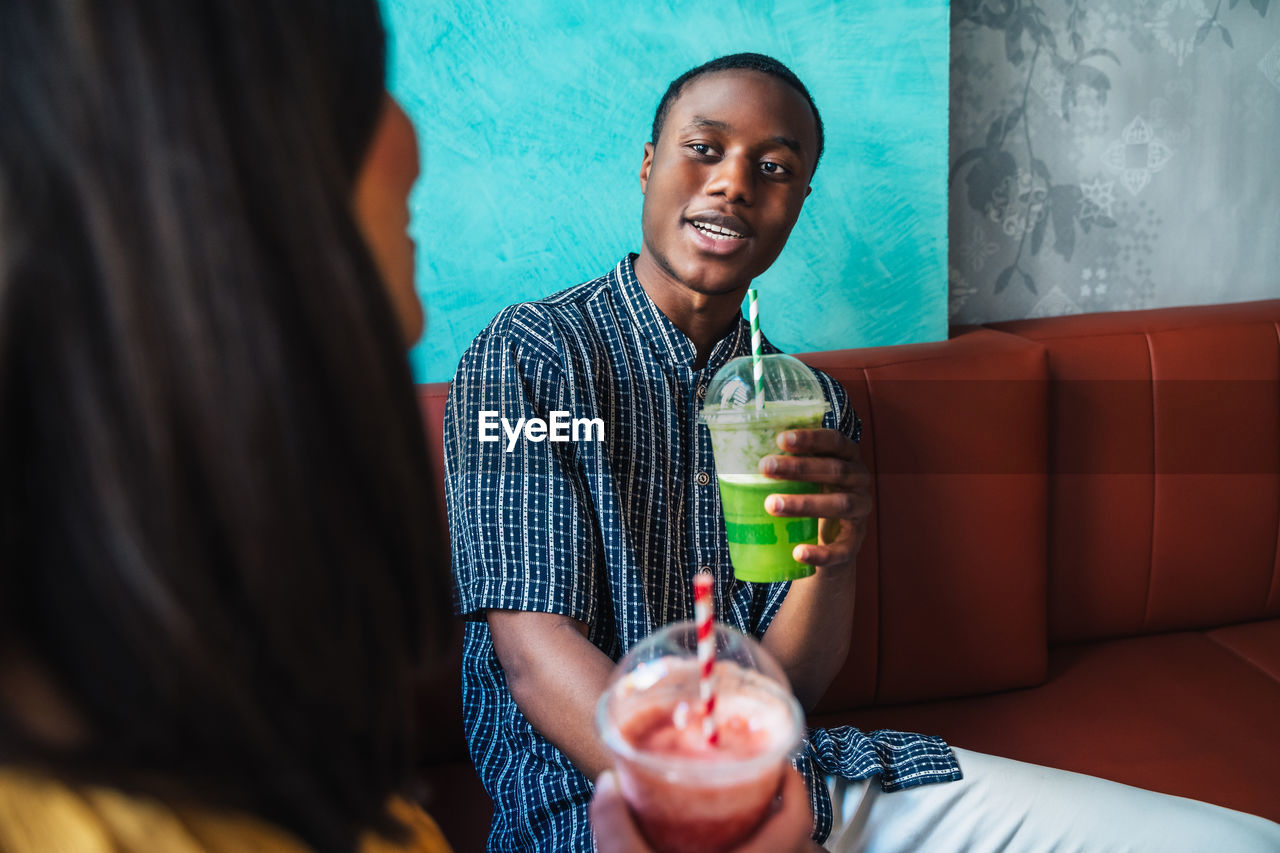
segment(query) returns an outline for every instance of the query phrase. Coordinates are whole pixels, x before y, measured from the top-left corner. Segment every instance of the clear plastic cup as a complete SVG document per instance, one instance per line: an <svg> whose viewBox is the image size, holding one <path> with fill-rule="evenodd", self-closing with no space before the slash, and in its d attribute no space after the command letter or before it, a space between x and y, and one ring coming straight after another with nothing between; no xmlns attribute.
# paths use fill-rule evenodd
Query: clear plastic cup
<svg viewBox="0 0 1280 853"><path fill-rule="evenodd" d="M719 742L709 747L703 730L694 622L674 623L639 644L620 662L596 709L596 725L600 736L613 755L622 793L648 842L660 853L716 853L739 845L760 825L780 788L786 766L800 743L805 718L780 668L755 640L725 625L716 625L717 660L713 673Z"/></svg>
<svg viewBox="0 0 1280 853"><path fill-rule="evenodd" d="M800 494L817 492L817 484L769 478L759 473L759 461L765 456L783 453L776 444L776 435L790 429L819 429L829 407L818 380L807 366L790 355L775 354L762 356L765 406L758 406L751 357L734 358L716 373L710 384L699 419L710 429L732 566L739 580L762 582L784 581L811 575L814 567L794 560L792 553L796 545L817 543L818 521L814 518L783 518L770 515L763 507L768 494Z"/></svg>

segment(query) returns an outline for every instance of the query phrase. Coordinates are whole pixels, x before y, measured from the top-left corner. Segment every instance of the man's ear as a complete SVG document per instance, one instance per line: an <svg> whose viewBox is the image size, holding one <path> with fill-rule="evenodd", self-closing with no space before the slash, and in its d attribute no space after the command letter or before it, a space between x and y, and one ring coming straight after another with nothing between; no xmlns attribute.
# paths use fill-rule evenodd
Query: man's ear
<svg viewBox="0 0 1280 853"><path fill-rule="evenodd" d="M812 187L811 185L806 188L805 198L807 199L807 198L812 191Z"/></svg>
<svg viewBox="0 0 1280 853"><path fill-rule="evenodd" d="M640 173L640 183L642 194L646 193L648 180L653 159L654 151L654 145L651 141L644 144L644 156Z"/></svg>

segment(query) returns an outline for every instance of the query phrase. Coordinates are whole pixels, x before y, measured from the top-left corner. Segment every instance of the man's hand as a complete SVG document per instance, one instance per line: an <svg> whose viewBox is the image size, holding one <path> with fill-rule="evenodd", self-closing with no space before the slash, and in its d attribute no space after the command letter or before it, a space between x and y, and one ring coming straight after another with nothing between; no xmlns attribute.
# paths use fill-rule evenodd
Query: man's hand
<svg viewBox="0 0 1280 853"><path fill-rule="evenodd" d="M804 853L820 849L810 838L813 827L808 795L802 778L794 769L788 768L778 800L773 804L771 812L750 839L733 849L733 853ZM609 770L599 777L589 811L599 853L652 853L652 849L642 837L622 796L615 773Z"/></svg>
<svg viewBox="0 0 1280 853"><path fill-rule="evenodd" d="M829 569L852 567L865 535L867 519L872 506L870 476L862 460L858 445L836 429L811 429L783 431L777 438L778 447L794 456L772 455L761 460L760 471L771 478L818 483L823 490L815 495L775 494L766 498L765 509L773 515L787 517L814 517L819 519L819 545L797 545L792 556L798 561Z"/></svg>

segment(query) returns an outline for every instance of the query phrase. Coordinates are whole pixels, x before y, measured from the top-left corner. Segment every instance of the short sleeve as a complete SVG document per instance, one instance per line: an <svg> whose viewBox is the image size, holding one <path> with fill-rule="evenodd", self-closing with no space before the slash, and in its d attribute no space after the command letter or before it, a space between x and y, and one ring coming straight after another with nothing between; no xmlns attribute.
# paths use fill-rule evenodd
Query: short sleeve
<svg viewBox="0 0 1280 853"><path fill-rule="evenodd" d="M522 304L504 310L475 340L462 358L448 395L445 420L446 494L458 613L469 618L481 618L488 608L560 613L590 624L596 600L596 571L602 550L591 496L574 461L573 443L523 432L533 418L549 423L556 412L572 412L574 395L565 366L568 360L552 322L537 306Z"/></svg>
<svg viewBox="0 0 1280 853"><path fill-rule="evenodd" d="M842 385L830 376L819 371L815 371L821 381L832 408L824 420L824 427L837 429L852 439L855 443L860 442L862 430L862 422L850 401L847 392Z"/></svg>

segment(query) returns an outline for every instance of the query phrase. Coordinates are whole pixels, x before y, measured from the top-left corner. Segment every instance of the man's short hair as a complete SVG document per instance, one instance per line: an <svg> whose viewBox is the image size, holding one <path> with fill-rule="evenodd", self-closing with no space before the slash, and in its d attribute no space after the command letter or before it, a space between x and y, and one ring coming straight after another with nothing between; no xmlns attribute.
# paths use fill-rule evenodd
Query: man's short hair
<svg viewBox="0 0 1280 853"><path fill-rule="evenodd" d="M824 149L824 137L823 124L818 110L806 87L788 67L774 58L758 53L738 53L714 59L687 71L678 77L669 85L658 106L653 122L650 142L656 145L662 131L669 110L689 82L701 76L717 72L735 70L750 70L766 74L781 80L795 90L804 98L812 113L816 128L817 151L814 163L814 171Z"/></svg>

